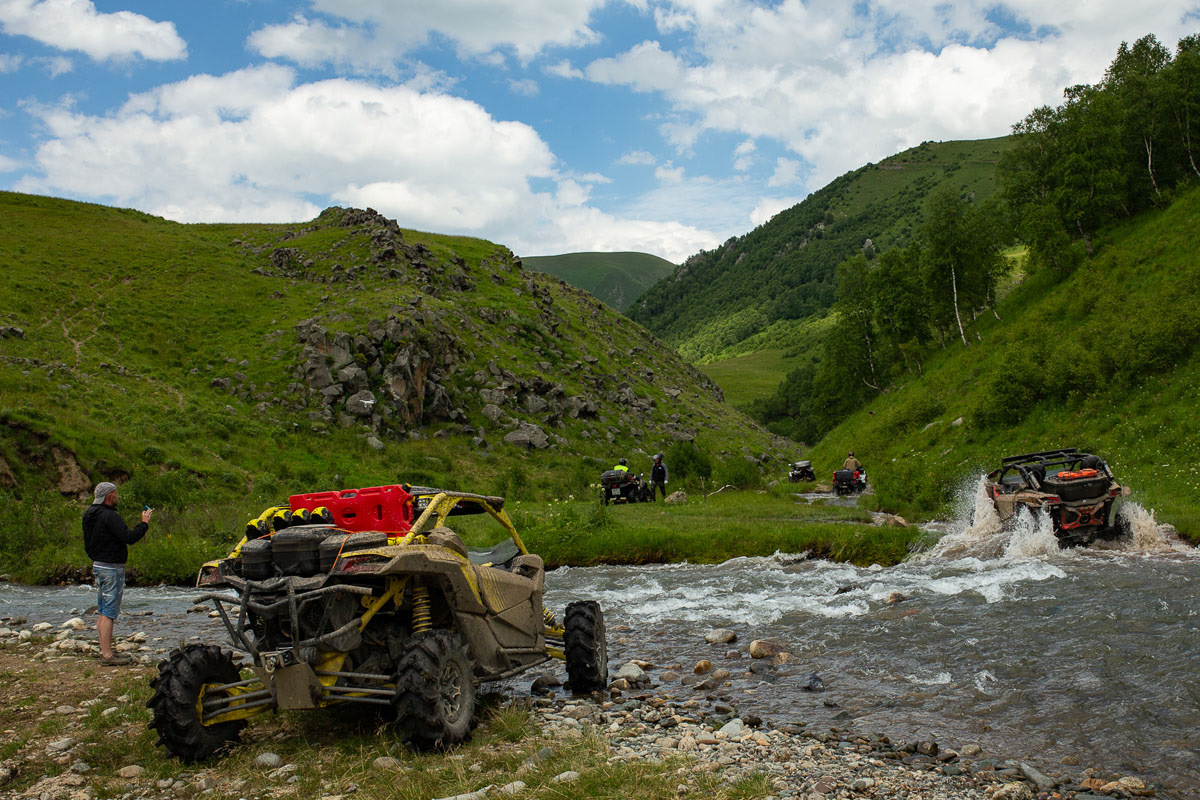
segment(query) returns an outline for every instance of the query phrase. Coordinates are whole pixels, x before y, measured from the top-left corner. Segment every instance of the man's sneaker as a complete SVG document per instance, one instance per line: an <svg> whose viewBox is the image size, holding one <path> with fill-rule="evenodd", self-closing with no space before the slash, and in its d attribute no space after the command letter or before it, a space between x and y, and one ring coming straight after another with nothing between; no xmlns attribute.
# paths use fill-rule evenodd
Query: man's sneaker
<svg viewBox="0 0 1200 800"><path fill-rule="evenodd" d="M122 653L115 653L108 657L101 657L101 664L104 666L120 666L130 664L132 660L129 655Z"/></svg>

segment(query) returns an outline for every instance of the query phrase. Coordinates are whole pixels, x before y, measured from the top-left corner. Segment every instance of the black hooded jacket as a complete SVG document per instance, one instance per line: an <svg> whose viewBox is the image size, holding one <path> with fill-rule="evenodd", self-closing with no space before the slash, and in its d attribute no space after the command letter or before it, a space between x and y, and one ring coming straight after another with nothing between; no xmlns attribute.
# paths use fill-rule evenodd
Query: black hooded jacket
<svg viewBox="0 0 1200 800"><path fill-rule="evenodd" d="M95 562L122 564L126 563L128 553L127 546L140 540L148 531L148 523L140 522L132 529L128 528L117 512L116 508L100 503L94 503L84 512L82 523L86 554Z"/></svg>

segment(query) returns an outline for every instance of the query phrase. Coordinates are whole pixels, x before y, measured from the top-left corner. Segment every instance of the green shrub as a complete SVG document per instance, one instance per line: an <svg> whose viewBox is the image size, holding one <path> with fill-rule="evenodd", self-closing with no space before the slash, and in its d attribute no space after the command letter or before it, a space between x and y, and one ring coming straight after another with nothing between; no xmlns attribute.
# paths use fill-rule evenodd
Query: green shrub
<svg viewBox="0 0 1200 800"><path fill-rule="evenodd" d="M713 471L713 482L716 487L731 485L740 489L752 489L759 488L762 484L762 476L761 471L755 463L744 457L735 456L727 459L719 459Z"/></svg>
<svg viewBox="0 0 1200 800"><path fill-rule="evenodd" d="M693 484L698 483L702 479L706 480L712 477L713 467L711 458L693 442L676 442L669 446L664 454L664 461L668 468L670 477L682 481L687 481Z"/></svg>

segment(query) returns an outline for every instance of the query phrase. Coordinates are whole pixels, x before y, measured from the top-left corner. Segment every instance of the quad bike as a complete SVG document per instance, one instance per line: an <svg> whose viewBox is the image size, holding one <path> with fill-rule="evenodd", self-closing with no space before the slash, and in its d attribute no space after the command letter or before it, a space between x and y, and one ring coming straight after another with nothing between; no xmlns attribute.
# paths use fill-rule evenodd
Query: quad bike
<svg viewBox="0 0 1200 800"><path fill-rule="evenodd" d="M798 461L791 464L788 476L789 481L793 483L804 481L812 482L816 480L815 474L810 461Z"/></svg>
<svg viewBox="0 0 1200 800"><path fill-rule="evenodd" d="M1099 539L1117 539L1128 533L1116 512L1116 502L1131 491L1116 482L1107 464L1097 456L1070 448L1004 457L1000 467L988 474L988 491L1002 523L1013 519L1023 507L1035 512L1044 509L1049 515L1055 534L1061 545L1069 547L1088 545Z"/></svg>
<svg viewBox="0 0 1200 800"><path fill-rule="evenodd" d="M624 503L651 502L654 498L652 486L641 475L637 475L621 470L608 470L601 474L602 503L606 505L610 503L617 504Z"/></svg>
<svg viewBox="0 0 1200 800"><path fill-rule="evenodd" d="M854 470L840 469L833 472L833 488L835 495L842 496L862 492L866 487L866 476L865 469Z"/></svg>
<svg viewBox="0 0 1200 800"><path fill-rule="evenodd" d="M465 741L474 725L476 684L511 677L556 658L565 661L570 687L578 694L603 689L607 683L607 650L603 612L594 600L569 603L561 624L543 607L544 567L540 556L529 553L497 497L400 485L292 496L293 509L270 509L246 527L249 535L226 558L206 563L199 572L198 585L211 591L196 602L213 602L233 648L248 657L249 669L241 668L230 651L213 644L193 644L174 651L160 665L149 702L159 743L185 762L200 762L234 743L249 717L278 709L317 709L346 703L389 711L405 740L417 748L446 747ZM448 517L468 514L489 515L503 531L488 549L470 549L445 523ZM487 518L462 522L474 532ZM309 523L287 526L288 517Z"/></svg>

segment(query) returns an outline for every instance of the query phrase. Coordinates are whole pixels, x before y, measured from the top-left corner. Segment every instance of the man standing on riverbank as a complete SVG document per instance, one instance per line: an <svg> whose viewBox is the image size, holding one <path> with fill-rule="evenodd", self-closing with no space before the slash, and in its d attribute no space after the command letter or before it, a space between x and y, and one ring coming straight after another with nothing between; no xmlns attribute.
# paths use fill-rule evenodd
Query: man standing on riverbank
<svg viewBox="0 0 1200 800"><path fill-rule="evenodd" d="M661 492L664 501L667 495L665 488L668 478L668 472L666 466L663 462L663 453L657 453L654 457L653 465L651 471L651 491L650 496L652 500L656 498L658 492Z"/></svg>
<svg viewBox="0 0 1200 800"><path fill-rule="evenodd" d="M129 655L114 653L112 647L114 622L119 612L125 581L125 566L129 546L145 536L153 512L148 507L143 511L140 523L130 530L117 513L118 487L110 482L102 482L95 487L93 504L84 512L82 523L86 553L93 562L93 572L98 593L97 624L101 661L104 666L117 666L131 663Z"/></svg>

